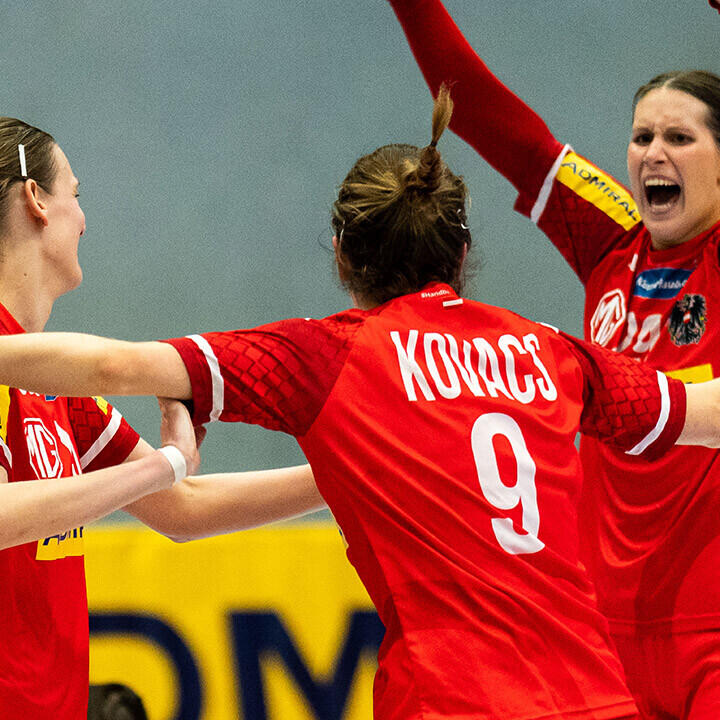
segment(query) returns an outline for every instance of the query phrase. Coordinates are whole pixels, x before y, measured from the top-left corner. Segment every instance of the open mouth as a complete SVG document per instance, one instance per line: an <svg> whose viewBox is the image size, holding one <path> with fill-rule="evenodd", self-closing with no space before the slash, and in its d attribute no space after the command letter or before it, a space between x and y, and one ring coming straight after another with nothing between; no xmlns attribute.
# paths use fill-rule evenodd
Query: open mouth
<svg viewBox="0 0 720 720"><path fill-rule="evenodd" d="M653 210L665 210L671 207L679 200L681 190L680 186L668 180L655 178L645 180L645 193L648 204Z"/></svg>

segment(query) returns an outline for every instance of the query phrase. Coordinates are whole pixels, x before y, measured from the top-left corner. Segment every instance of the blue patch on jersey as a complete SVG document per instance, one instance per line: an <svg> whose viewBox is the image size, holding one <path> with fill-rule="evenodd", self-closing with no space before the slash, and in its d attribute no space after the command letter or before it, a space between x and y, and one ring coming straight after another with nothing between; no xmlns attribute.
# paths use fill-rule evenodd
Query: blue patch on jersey
<svg viewBox="0 0 720 720"><path fill-rule="evenodd" d="M54 401L56 400L58 396L54 395L47 395L47 393L44 397L45 401Z"/></svg>
<svg viewBox="0 0 720 720"><path fill-rule="evenodd" d="M646 298L653 298L666 299L675 297L684 286L693 270L670 268L660 268L642 272L636 278L633 290L633 295Z"/></svg>

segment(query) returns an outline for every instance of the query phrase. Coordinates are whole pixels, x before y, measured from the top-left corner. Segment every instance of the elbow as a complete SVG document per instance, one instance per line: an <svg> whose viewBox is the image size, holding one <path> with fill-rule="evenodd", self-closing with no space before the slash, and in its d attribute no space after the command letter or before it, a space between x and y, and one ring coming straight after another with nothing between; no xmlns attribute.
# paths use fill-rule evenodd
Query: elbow
<svg viewBox="0 0 720 720"><path fill-rule="evenodd" d="M186 543L199 538L199 536L195 536L186 534L168 533L163 533L168 539L175 543Z"/></svg>
<svg viewBox="0 0 720 720"><path fill-rule="evenodd" d="M186 543L200 538L204 536L193 532L191 528L184 527L180 524L172 524L166 521L162 522L150 522L145 518L143 522L154 531L162 535L174 543Z"/></svg>

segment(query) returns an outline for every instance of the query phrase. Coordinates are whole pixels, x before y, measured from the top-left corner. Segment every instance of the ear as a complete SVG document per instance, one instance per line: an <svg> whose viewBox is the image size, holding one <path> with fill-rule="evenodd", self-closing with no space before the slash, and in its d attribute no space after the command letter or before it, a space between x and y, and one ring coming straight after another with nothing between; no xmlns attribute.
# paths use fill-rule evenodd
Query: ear
<svg viewBox="0 0 720 720"><path fill-rule="evenodd" d="M27 179L24 184L23 189L23 195L29 214L44 226L48 226L47 206L41 195L41 188L35 180L31 179Z"/></svg>
<svg viewBox="0 0 720 720"><path fill-rule="evenodd" d="M332 240L335 256L336 265L339 277L342 283L344 282L346 277L344 270L345 268L345 264L343 259L339 241L338 240L337 236L333 236Z"/></svg>

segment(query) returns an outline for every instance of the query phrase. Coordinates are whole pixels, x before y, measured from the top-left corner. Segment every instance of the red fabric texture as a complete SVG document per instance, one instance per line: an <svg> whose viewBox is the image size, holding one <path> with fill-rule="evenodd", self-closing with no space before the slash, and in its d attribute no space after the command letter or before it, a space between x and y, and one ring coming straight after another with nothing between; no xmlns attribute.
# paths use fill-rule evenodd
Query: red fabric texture
<svg viewBox="0 0 720 720"><path fill-rule="evenodd" d="M600 605L615 633L632 634L638 627L677 630L720 629L720 576L716 571L720 548L720 532L711 518L717 517L720 455L717 450L679 446L653 462L628 456L586 436L580 448L587 477L581 500L580 522L583 556L597 585ZM652 250L649 235L641 222L627 229L575 190L557 180L553 184L538 223L586 286L584 336L641 363L695 381L720 376L720 323L720 297L720 224L678 247L663 251ZM515 117L529 118L517 99L494 78L467 43L438 0L391 0L418 62L433 91L441 79L449 78L459 83L452 127L521 191L515 208L529 216L559 144L534 117L525 128L516 128ZM641 293L638 284L644 278L655 283L661 273L687 272L687 279L675 293ZM497 152L485 146L485 137L503 151ZM519 167L527 173L527 183L517 176Z"/></svg>
<svg viewBox="0 0 720 720"><path fill-rule="evenodd" d="M398 298L370 312L354 310L322 320L289 320L248 331L213 333L169 341L179 350L191 377L195 422L205 422L212 411L222 420L254 422L293 432L309 459L319 486L348 542L348 553L387 627L375 689L375 715L379 718L463 717L532 718L615 718L634 712L617 659L608 645L605 622L595 609L594 595L579 561L575 504L583 481L574 442L581 420L588 429L628 450L657 425L660 391L656 372L538 325L505 310L458 298L448 286L432 284L419 293ZM671 383L670 418L661 445L674 441L684 415L684 387ZM522 487L512 502L501 499L505 487ZM640 410L628 432L624 426L634 408Z"/></svg>
<svg viewBox="0 0 720 720"><path fill-rule="evenodd" d="M88 687L88 617L82 545L83 528L76 528L44 540L0 550L0 663L0 715L4 718L20 718L24 720L77 720L86 716ZM12 454L11 465L2 453L9 482L31 481L37 478L54 477L61 483L64 476L80 473L81 448L92 445L109 423L112 407L105 414L95 401L38 395L13 388L0 387L0 432ZM98 456L98 466L127 457L137 443L138 435L123 421ZM0 334L23 332L7 310L0 305Z"/></svg>

